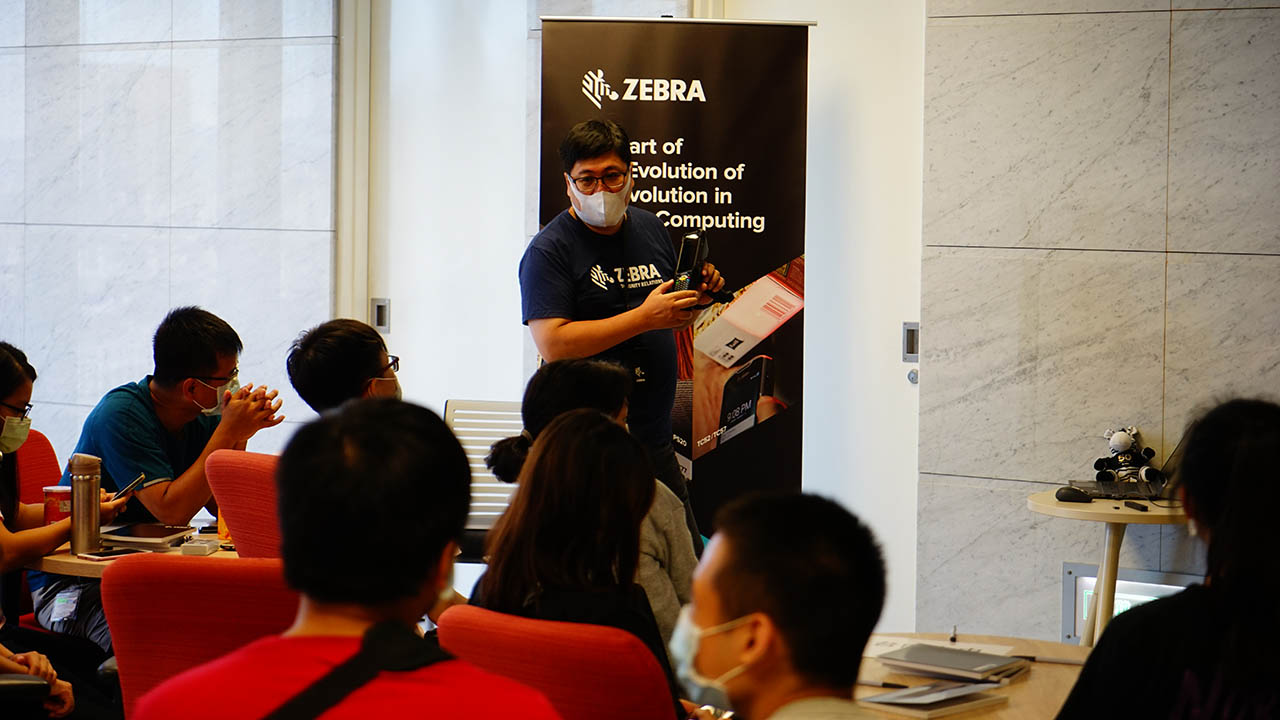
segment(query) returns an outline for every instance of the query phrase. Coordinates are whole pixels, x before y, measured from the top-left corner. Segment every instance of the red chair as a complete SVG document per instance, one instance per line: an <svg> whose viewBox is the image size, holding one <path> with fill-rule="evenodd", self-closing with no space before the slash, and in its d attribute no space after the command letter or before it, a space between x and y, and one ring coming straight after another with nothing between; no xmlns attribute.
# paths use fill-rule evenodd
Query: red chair
<svg viewBox="0 0 1280 720"><path fill-rule="evenodd" d="M141 696L172 676L231 652L259 638L281 633L294 622L299 596L285 585L280 559L238 559L148 554L123 557L110 563L102 577L101 594L114 645L126 717ZM198 699L193 699L193 709L198 709Z"/></svg>
<svg viewBox="0 0 1280 720"><path fill-rule="evenodd" d="M15 452L17 477L19 482L19 503L43 505L44 499L43 487L59 484L62 472L55 450L46 436L35 429L30 429L27 441ZM35 617L30 592L26 582L26 574L23 570L19 593L19 625L33 630L42 630Z"/></svg>
<svg viewBox="0 0 1280 720"><path fill-rule="evenodd" d="M206 461L206 475L224 521L240 556L244 558L279 558L281 542L277 513L275 472L278 456L251 452L224 449L213 452Z"/></svg>
<svg viewBox="0 0 1280 720"><path fill-rule="evenodd" d="M450 608L439 619L438 634L442 647L460 658L486 670L537 689L546 696L564 720L585 720L606 717L616 720L671 720L674 706L663 670L648 648L632 634L617 628L576 623L535 620L464 605Z"/></svg>

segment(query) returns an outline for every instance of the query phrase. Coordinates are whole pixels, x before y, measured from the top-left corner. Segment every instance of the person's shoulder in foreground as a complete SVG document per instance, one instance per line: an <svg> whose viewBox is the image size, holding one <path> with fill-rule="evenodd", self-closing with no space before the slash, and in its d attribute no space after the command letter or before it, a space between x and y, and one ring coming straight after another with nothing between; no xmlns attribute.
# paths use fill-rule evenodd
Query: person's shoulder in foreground
<svg viewBox="0 0 1280 720"><path fill-rule="evenodd" d="M217 717L260 717L314 687L327 700L313 711L326 717L381 717L415 714L445 717L509 715L555 717L535 692L495 678L449 656L413 633L418 623L437 603L452 594L453 564L470 503L470 470L466 455L448 427L430 410L389 398L354 399L297 430L279 458L276 475L284 581L301 594L294 622L281 636L265 638L162 684L142 700L141 719L189 716L196 697L201 711ZM369 560L390 551L411 552L418 562L376 563ZM334 527L343 527L347 536L339 547L330 542ZM357 669L357 673L328 674L339 665Z"/></svg>
<svg viewBox="0 0 1280 720"><path fill-rule="evenodd" d="M358 638L318 637L286 638L269 636L218 660L182 673L144 697L131 717L147 720L189 717L194 697L199 699L200 713L227 720L264 717L358 650ZM356 719L412 715L484 718L498 717L559 718L545 697L539 692L456 659L405 672L384 672L331 709L323 717Z"/></svg>
<svg viewBox="0 0 1280 720"><path fill-rule="evenodd" d="M860 716L852 700L863 648L879 618L885 595L885 571L881 553L870 530L839 504L815 495L789 494L751 495L724 506L716 516L717 529L693 575L693 602L682 610L669 646L694 707L706 703L759 719L839 718ZM694 711L697 718L710 717L703 710Z"/></svg>

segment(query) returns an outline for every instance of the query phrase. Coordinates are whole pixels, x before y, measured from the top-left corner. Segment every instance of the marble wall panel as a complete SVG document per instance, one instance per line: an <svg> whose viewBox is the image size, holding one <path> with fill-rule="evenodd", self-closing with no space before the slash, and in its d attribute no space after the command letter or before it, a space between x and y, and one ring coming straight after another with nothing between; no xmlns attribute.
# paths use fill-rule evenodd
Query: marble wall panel
<svg viewBox="0 0 1280 720"><path fill-rule="evenodd" d="M1280 9L1265 10L1175 13L1173 21L1170 122L1169 250L1280 253L1280 134L1280 69L1276 68L1280 44Z"/></svg>
<svg viewBox="0 0 1280 720"><path fill-rule="evenodd" d="M174 41L336 36L336 2L332 0L173 0L174 12Z"/></svg>
<svg viewBox="0 0 1280 720"><path fill-rule="evenodd" d="M92 406L111 388L140 379L152 370L152 333L169 308L169 230L165 228L136 228L27 225L25 235L24 350L36 361L40 377L33 396L39 400Z"/></svg>
<svg viewBox="0 0 1280 720"><path fill-rule="evenodd" d="M1188 422L1220 401L1234 397L1264 397L1280 402L1280 256L1192 255L1170 254L1168 268L1168 288L1165 413L1166 437L1179 437Z"/></svg>
<svg viewBox="0 0 1280 720"><path fill-rule="evenodd" d="M66 0L32 0L26 3L26 44L33 46L117 43L168 41L172 38L172 14L171 0Z"/></svg>
<svg viewBox="0 0 1280 720"><path fill-rule="evenodd" d="M918 506L918 579L916 629L920 632L943 632L958 624L961 633L989 634L1058 640L1061 626L1062 564L1066 562L1096 564L1102 559L1104 532L1102 524L1055 518L1031 512L1026 507L1027 495L1053 488L1047 484L923 474L920 480ZM1120 568L1156 570L1161 561L1159 526L1129 526L1121 551Z"/></svg>
<svg viewBox="0 0 1280 720"><path fill-rule="evenodd" d="M950 16L1007 15L1073 13L1097 13L1169 10L1171 0L927 0L926 12L929 17Z"/></svg>
<svg viewBox="0 0 1280 720"><path fill-rule="evenodd" d="M0 338L22 349L24 343L23 328L24 290L24 229L22 225L14 225L0 224L0 310Z"/></svg>
<svg viewBox="0 0 1280 720"><path fill-rule="evenodd" d="M665 15L676 17L690 17L690 2L686 0L536 0L537 16L586 16L609 17L647 17L656 18Z"/></svg>
<svg viewBox="0 0 1280 720"><path fill-rule="evenodd" d="M952 248L926 248L923 262L920 467L922 471L1060 483L1072 477L1091 479L1093 460L1106 452L1105 429L1136 423L1158 452L1161 434L1163 254L1149 253Z"/></svg>
<svg viewBox="0 0 1280 720"><path fill-rule="evenodd" d="M25 129L25 52L22 48L0 49L0 222L21 223L24 219Z"/></svg>
<svg viewBox="0 0 1280 720"><path fill-rule="evenodd" d="M0 0L0 47L20 47L25 45L25 10L26 0Z"/></svg>
<svg viewBox="0 0 1280 720"><path fill-rule="evenodd" d="M38 223L167 225L169 212L170 132L170 47L151 45L31 48L26 52L25 111L26 222Z"/></svg>
<svg viewBox="0 0 1280 720"><path fill-rule="evenodd" d="M32 427L48 437L60 462L64 465L74 452L85 420L93 408L93 405L70 404L45 401L37 402L33 399ZM35 385L37 392L45 381L43 374L44 368L36 363L37 372L41 374ZM37 362L32 358L33 363Z"/></svg>
<svg viewBox="0 0 1280 720"><path fill-rule="evenodd" d="M925 97L924 240L928 245L1117 249L1164 249L1169 25L1167 13L1116 13L1112 14L930 19L927 23Z"/></svg>
<svg viewBox="0 0 1280 720"><path fill-rule="evenodd" d="M1190 536L1186 525L1177 525L1175 526L1161 526L1161 570L1165 572L1189 574L1201 577L1206 573L1206 546L1200 538Z"/></svg>
<svg viewBox="0 0 1280 720"><path fill-rule="evenodd" d="M221 317L235 328L244 345L240 363L242 383L265 384L279 390L284 403L282 411L289 420L305 421L316 416L294 392L288 380L284 363L290 346L299 333L330 318L332 277L332 232L210 230L173 230L171 301L174 305L197 304Z"/></svg>
<svg viewBox="0 0 1280 720"><path fill-rule="evenodd" d="M322 40L238 41L175 46L173 53L173 199L171 221L174 226L333 230L334 148L334 41Z"/></svg>
<svg viewBox="0 0 1280 720"><path fill-rule="evenodd" d="M1214 9L1228 8L1237 9L1260 8L1276 8L1276 0L1172 0L1172 9L1179 10Z"/></svg>

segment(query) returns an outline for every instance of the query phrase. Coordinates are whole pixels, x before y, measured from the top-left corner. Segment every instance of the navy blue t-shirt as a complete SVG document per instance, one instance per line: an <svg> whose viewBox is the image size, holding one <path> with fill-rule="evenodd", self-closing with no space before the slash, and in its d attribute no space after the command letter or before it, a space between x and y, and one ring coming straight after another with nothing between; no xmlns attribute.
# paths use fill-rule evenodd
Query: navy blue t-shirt
<svg viewBox="0 0 1280 720"><path fill-rule="evenodd" d="M546 225L531 242L519 266L524 324L536 319L561 318L573 321L606 319L640 306L655 286L673 277L676 259L671 238L659 219L650 212L631 207L619 231L611 236L595 233L566 209ZM636 382L629 404L628 424L631 432L647 446L659 447L672 442L671 413L675 395L677 358L674 332L666 329L645 332L594 357L619 363L630 369Z"/></svg>

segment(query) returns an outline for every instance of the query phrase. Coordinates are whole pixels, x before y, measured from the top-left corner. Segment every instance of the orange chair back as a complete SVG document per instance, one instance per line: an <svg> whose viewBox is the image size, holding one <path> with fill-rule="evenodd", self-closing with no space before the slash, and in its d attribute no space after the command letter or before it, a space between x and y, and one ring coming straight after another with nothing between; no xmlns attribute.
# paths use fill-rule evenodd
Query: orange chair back
<svg viewBox="0 0 1280 720"><path fill-rule="evenodd" d="M25 504L44 504L43 486L57 485L60 481L62 473L54 448L46 436L32 428L27 439L16 452L17 476L19 480L19 501Z"/></svg>
<svg viewBox="0 0 1280 720"><path fill-rule="evenodd" d="M454 606L441 615L437 631L442 647L460 658L489 671L537 689L547 697L564 720L595 720L604 716L614 720L671 720L674 706L663 670L648 648L636 636L617 628L575 623L537 620L499 613L472 606Z"/></svg>
<svg viewBox="0 0 1280 720"><path fill-rule="evenodd" d="M281 539L277 514L275 474L278 456L251 452L221 449L211 454L206 463L206 475L224 521L240 556L246 558L279 558L281 554Z"/></svg>
<svg viewBox="0 0 1280 720"><path fill-rule="evenodd" d="M102 578L101 596L114 643L126 717L130 714L139 698L162 682L186 670L219 657L260 638L281 633L294 622L299 595L284 584L280 559L240 559L154 554L121 557L106 568Z"/></svg>

